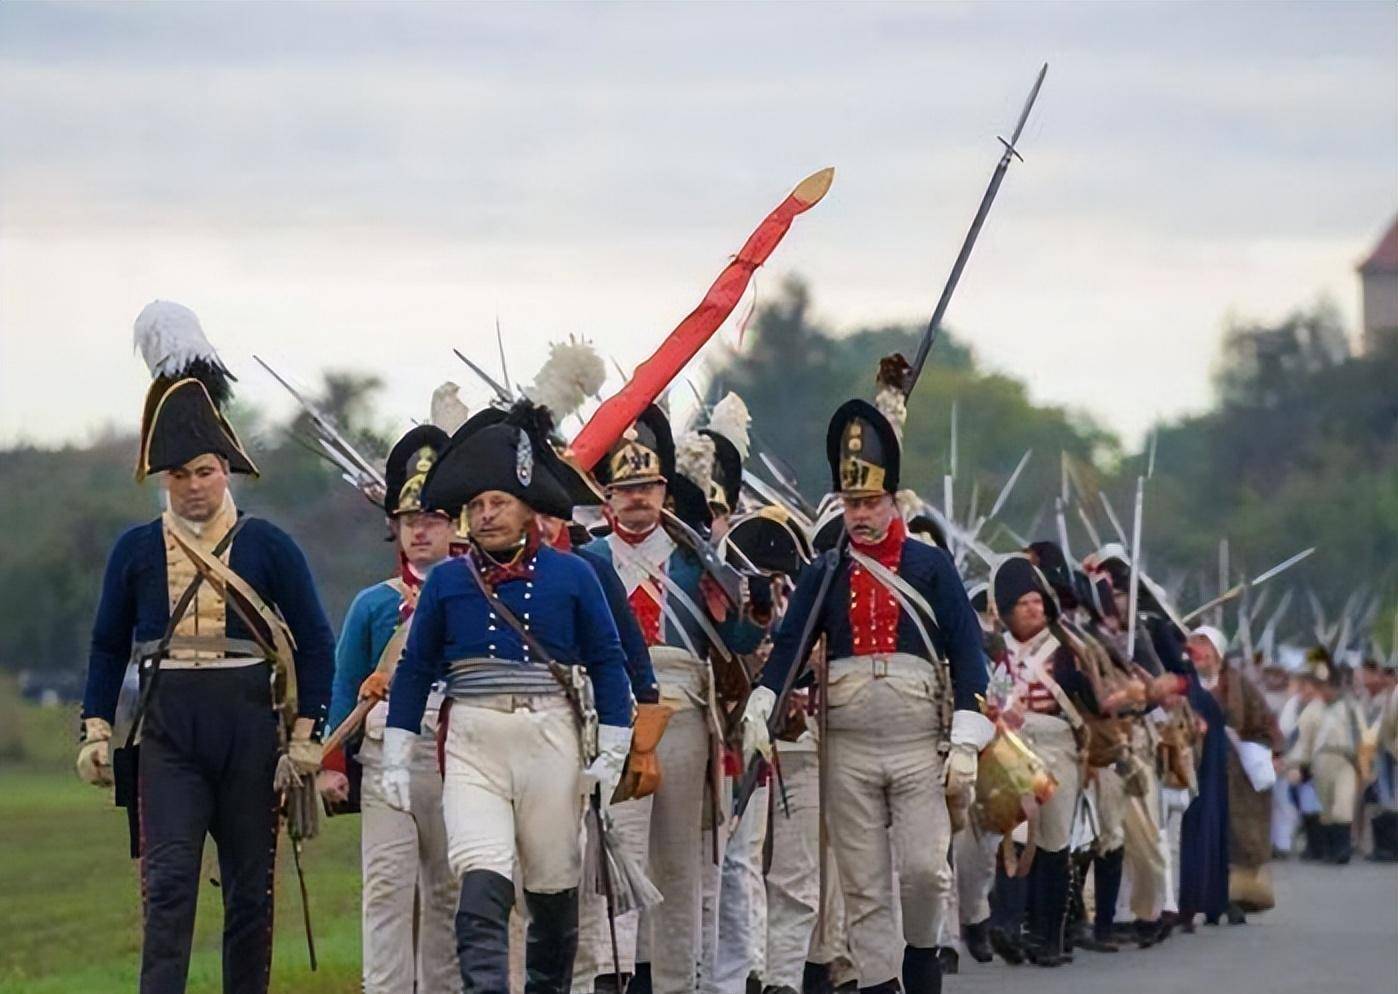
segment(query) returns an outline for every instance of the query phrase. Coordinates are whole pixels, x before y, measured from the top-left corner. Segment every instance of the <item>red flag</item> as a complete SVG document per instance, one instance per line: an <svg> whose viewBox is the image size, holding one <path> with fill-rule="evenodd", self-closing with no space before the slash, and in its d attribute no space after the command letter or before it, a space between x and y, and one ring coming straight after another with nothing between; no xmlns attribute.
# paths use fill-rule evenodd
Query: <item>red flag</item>
<svg viewBox="0 0 1398 994"><path fill-rule="evenodd" d="M631 380L597 409L571 444L571 458L586 471L591 469L651 402L663 391L726 320L742 296L755 270L764 263L785 235L795 217L821 201L833 181L834 169L830 166L804 179L792 193L762 221L735 257L720 274L696 309L684 318L648 359L638 366Z"/></svg>

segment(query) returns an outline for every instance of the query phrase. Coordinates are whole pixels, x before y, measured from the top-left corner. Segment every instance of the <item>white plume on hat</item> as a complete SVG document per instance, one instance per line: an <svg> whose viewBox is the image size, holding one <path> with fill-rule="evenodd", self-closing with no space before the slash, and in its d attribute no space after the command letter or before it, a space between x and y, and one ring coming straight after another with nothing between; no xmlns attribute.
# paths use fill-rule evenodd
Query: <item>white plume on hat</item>
<svg viewBox="0 0 1398 994"><path fill-rule="evenodd" d="M459 399L459 386L454 382L448 381L443 383L433 391L430 408L430 422L450 436L454 434L470 416L469 408Z"/></svg>
<svg viewBox="0 0 1398 994"><path fill-rule="evenodd" d="M145 306L137 317L133 325L135 347L139 349L153 377L160 376L175 378L186 372L194 363L201 360L227 376L228 371L207 338L195 313L187 307L171 301L155 300Z"/></svg>
<svg viewBox="0 0 1398 994"><path fill-rule="evenodd" d="M526 396L537 404L548 408L553 415L555 424L561 424L565 418L577 412L586 400L597 394L606 379L606 365L590 342L570 336L568 342L551 344L549 357L539 371L530 387L525 389Z"/></svg>
<svg viewBox="0 0 1398 994"><path fill-rule="evenodd" d="M885 416L892 426L896 436L901 443L903 436L903 430L907 417L906 396L901 390L891 385L880 383L874 399L874 406Z"/></svg>
<svg viewBox="0 0 1398 994"><path fill-rule="evenodd" d="M676 470L698 486L706 496L710 492L716 448L713 440L707 436L695 431L686 433L676 443Z"/></svg>
<svg viewBox="0 0 1398 994"><path fill-rule="evenodd" d="M751 417L748 407L739 395L730 391L714 406L710 414L707 428L723 436L733 443L741 458L746 460L750 450L749 428Z"/></svg>

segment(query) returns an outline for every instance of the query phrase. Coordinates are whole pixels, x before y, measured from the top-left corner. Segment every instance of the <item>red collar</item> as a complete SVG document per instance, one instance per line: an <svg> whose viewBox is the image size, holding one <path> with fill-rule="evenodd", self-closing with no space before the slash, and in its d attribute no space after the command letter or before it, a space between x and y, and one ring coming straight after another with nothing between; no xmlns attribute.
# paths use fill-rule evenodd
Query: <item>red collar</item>
<svg viewBox="0 0 1398 994"><path fill-rule="evenodd" d="M894 518L884 537L878 541L870 544L863 544L851 538L851 543L857 551L879 562L886 567L893 568L897 566L901 557L901 552L907 537L906 525L900 515Z"/></svg>
<svg viewBox="0 0 1398 994"><path fill-rule="evenodd" d="M621 525L612 513L609 507L604 510L604 515L612 530L620 539L629 545L634 546L639 545L652 535L659 526L659 522L644 531L639 532L630 530Z"/></svg>
<svg viewBox="0 0 1398 994"><path fill-rule="evenodd" d="M500 563L483 550L473 545L468 556L474 566L480 570L483 580L492 588L497 588L503 583L517 579L532 579L535 563L542 539L540 531L536 525L530 528L525 537L525 544L509 563Z"/></svg>

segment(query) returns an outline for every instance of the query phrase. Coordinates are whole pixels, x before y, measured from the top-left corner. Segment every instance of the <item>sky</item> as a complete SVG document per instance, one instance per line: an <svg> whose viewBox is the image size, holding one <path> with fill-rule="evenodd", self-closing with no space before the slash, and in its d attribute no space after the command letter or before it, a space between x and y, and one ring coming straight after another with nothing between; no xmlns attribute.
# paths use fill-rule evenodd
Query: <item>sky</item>
<svg viewBox="0 0 1398 994"><path fill-rule="evenodd" d="M1152 421L1206 408L1219 338L1228 319L1274 319L1327 295L1358 335L1358 264L1398 211L1398 5L1335 2L1196 4L272 4L0 4L0 445L81 443L108 425L134 429L148 375L131 346L131 321L155 297L193 307L250 402L283 414L290 404L252 355L309 384L326 368L376 371L387 383L381 404L399 428L426 417L431 388L451 378L474 409L490 395L450 353L457 346L493 371L498 317L515 379L530 379L552 342L579 333L629 370L686 314L760 219L804 176L828 164L838 170L830 195L797 223L756 281L759 305L793 272L809 282L817 317L838 329L927 320L1012 123L1042 61L1050 71L1020 148L946 318L987 367L1025 379L1035 400L1083 409L1135 444Z"/></svg>

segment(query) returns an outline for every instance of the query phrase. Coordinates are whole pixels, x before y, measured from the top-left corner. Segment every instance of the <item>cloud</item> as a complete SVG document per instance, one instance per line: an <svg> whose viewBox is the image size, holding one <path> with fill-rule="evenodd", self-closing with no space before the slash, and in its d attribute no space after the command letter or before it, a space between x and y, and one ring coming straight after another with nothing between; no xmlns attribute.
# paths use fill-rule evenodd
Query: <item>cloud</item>
<svg viewBox="0 0 1398 994"><path fill-rule="evenodd" d="M1155 416L1208 402L1208 367L1224 312L1279 314L1325 290L1355 318L1353 265L1395 208L1392 179L1398 160L1398 11L1386 5L665 5L219 5L3 5L0 18L0 424L0 437L71 438L104 419L133 418L141 376L115 372L131 317L150 297L188 295L225 350L285 346L296 366L384 366L384 328L412 355L383 370L403 408L441 379L440 349L502 315L522 372L543 359L548 338L585 330L630 364L686 311L751 227L802 175L832 162L839 170L832 196L800 222L759 284L794 269L811 280L819 310L841 325L921 318L930 309L1038 61L1052 62L1040 104L948 318L991 363L1028 380L1037 397L1082 406L1133 437ZM117 379L36 423L32 415L61 363L55 337L65 344L61 364L94 380ZM1151 368L1149 384L1132 383L1131 369Z"/></svg>

